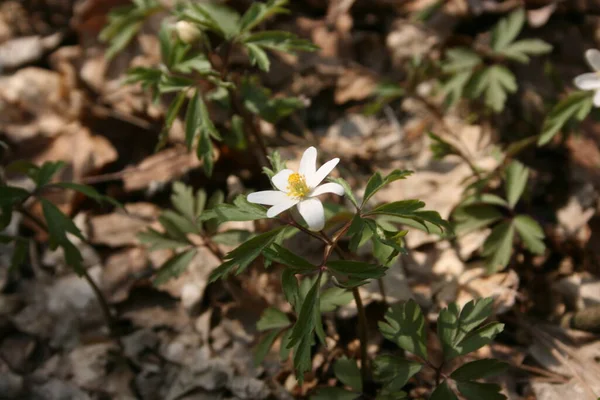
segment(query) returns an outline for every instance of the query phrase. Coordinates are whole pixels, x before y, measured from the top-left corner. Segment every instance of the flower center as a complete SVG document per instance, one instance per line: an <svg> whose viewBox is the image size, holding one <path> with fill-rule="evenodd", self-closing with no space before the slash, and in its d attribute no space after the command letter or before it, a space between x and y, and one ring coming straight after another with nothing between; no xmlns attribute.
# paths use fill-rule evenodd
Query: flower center
<svg viewBox="0 0 600 400"><path fill-rule="evenodd" d="M292 173L288 179L288 192L289 190L288 196L297 198L301 198L305 197L309 194L310 190L307 185L304 176L298 173Z"/></svg>

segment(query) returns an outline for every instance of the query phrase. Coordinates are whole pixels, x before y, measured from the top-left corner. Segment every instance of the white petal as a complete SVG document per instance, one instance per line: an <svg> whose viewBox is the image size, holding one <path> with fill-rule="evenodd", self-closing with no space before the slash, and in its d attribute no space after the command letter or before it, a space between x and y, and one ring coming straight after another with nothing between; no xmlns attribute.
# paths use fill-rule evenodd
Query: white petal
<svg viewBox="0 0 600 400"><path fill-rule="evenodd" d="M576 77L574 80L574 84L580 89L585 90L589 90L600 89L600 76L595 73L586 73Z"/></svg>
<svg viewBox="0 0 600 400"><path fill-rule="evenodd" d="M261 204L266 205L274 205L282 202L290 198L286 194L280 191L269 190L267 191L263 191L251 193L247 196L247 200L251 203Z"/></svg>
<svg viewBox="0 0 600 400"><path fill-rule="evenodd" d="M317 187L311 192L310 197L313 197L318 196L322 194L328 193L332 193L336 194L340 196L344 195L344 189L340 184L336 183L327 183Z"/></svg>
<svg viewBox="0 0 600 400"><path fill-rule="evenodd" d="M323 206L319 199L311 198L298 203L298 210L301 215L308 225L309 229L313 231L319 231L323 229L325 223L325 219Z"/></svg>
<svg viewBox="0 0 600 400"><path fill-rule="evenodd" d="M273 184L274 184L276 188L285 193L289 192L288 191L288 180L289 176L293 173L293 171L289 169L284 169L279 172L273 176L271 180Z"/></svg>
<svg viewBox="0 0 600 400"><path fill-rule="evenodd" d="M314 175L306 177L308 186L311 188L314 188L319 185L336 166L339 162L339 158L336 158L329 161L324 164L318 169Z"/></svg>
<svg viewBox="0 0 600 400"><path fill-rule="evenodd" d="M268 218L272 218L276 216L282 212L287 210L292 207L298 203L298 200L294 199L288 197L283 201L275 205L267 210L267 216Z"/></svg>
<svg viewBox="0 0 600 400"><path fill-rule="evenodd" d="M298 172L306 177L312 176L316 172L316 168L317 152L316 148L311 146L304 152L300 162L299 170Z"/></svg>
<svg viewBox="0 0 600 400"><path fill-rule="evenodd" d="M597 90L594 95L593 102L596 107L600 107L600 90Z"/></svg>
<svg viewBox="0 0 600 400"><path fill-rule="evenodd" d="M586 59L591 68L596 71L600 71L600 51L596 49L590 49L586 51L585 56Z"/></svg>

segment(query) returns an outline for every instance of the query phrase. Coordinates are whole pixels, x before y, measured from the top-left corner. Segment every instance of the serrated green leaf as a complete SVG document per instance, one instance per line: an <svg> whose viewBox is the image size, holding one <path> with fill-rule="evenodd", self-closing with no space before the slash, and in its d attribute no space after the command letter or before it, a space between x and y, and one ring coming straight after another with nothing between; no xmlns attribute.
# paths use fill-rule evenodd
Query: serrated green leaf
<svg viewBox="0 0 600 400"><path fill-rule="evenodd" d="M512 60L522 63L528 63L530 59L528 55L539 55L551 52L553 47L549 44L540 39L523 39L525 40L520 40L509 45L498 53L501 54Z"/></svg>
<svg viewBox="0 0 600 400"><path fill-rule="evenodd" d="M453 391L449 388L446 379L439 385L438 385L429 398L429 400L459 400Z"/></svg>
<svg viewBox="0 0 600 400"><path fill-rule="evenodd" d="M300 295L300 291L298 281L293 270L289 269L285 269L282 274L282 287L284 295L286 299L294 308L299 313Z"/></svg>
<svg viewBox="0 0 600 400"><path fill-rule="evenodd" d="M250 61L253 66L255 65L263 71L268 72L270 68L270 61L268 56L266 52L259 46L255 44L251 43L246 43L245 46L248 51Z"/></svg>
<svg viewBox="0 0 600 400"><path fill-rule="evenodd" d="M72 221L57 208L54 204L43 198L39 198L46 221L46 225L48 230L50 245L51 249L55 249L59 246L63 248L68 265L73 268L76 273L81 276L84 272L82 263L83 259L78 249L71 243L66 234L70 233L82 240L85 240L81 232Z"/></svg>
<svg viewBox="0 0 600 400"><path fill-rule="evenodd" d="M593 92L587 91L575 91L555 105L549 113L544 121L542 132L538 140L538 147L547 143L561 130L570 119L581 121L588 115L592 108L593 104Z"/></svg>
<svg viewBox="0 0 600 400"><path fill-rule="evenodd" d="M413 214L416 211L424 207L425 203L419 200L413 199L415 200L405 200L389 203L383 204L364 214L364 216L374 215L378 215L409 216Z"/></svg>
<svg viewBox="0 0 600 400"><path fill-rule="evenodd" d="M379 328L385 338L393 342L401 348L427 360L427 348L425 342L425 320L420 308L412 299L406 302L394 305L388 309L385 315L385 322L379 321Z"/></svg>
<svg viewBox="0 0 600 400"><path fill-rule="evenodd" d="M199 102L200 94L198 90L196 90L191 100L189 101L185 117L185 139L188 150L191 150L195 137L200 127L200 119L198 106Z"/></svg>
<svg viewBox="0 0 600 400"><path fill-rule="evenodd" d="M288 347L292 347L301 342L302 339L312 335L311 334L314 329L315 320L313 315L316 307L318 307L318 302L320 283L322 275L320 273L315 282L305 297L301 307L299 315L290 337L290 342L288 343Z"/></svg>
<svg viewBox="0 0 600 400"><path fill-rule="evenodd" d="M327 263L328 269L334 273L346 275L351 278L355 278L363 280L368 279L376 279L384 276L387 270L388 269L380 265L369 264L361 261L339 260L329 261Z"/></svg>
<svg viewBox="0 0 600 400"><path fill-rule="evenodd" d="M506 167L506 194L509 206L513 208L520 198L527 184L529 173L528 168L518 161L514 160Z"/></svg>
<svg viewBox="0 0 600 400"><path fill-rule="evenodd" d="M177 249L186 246L190 244L187 240L183 241L177 240L155 230L150 228L146 231L138 233L137 238L141 243L149 245L149 251L154 251L164 249Z"/></svg>
<svg viewBox="0 0 600 400"><path fill-rule="evenodd" d="M200 95L197 100L198 102L198 114L200 122L201 137L205 135L213 138L217 140L222 140L222 138L211 119L210 114L204 101ZM204 130L207 133L203 133Z"/></svg>
<svg viewBox="0 0 600 400"><path fill-rule="evenodd" d="M165 262L156 273L153 283L156 286L162 285L171 279L178 277L186 270L197 252L194 248L175 255Z"/></svg>
<svg viewBox="0 0 600 400"><path fill-rule="evenodd" d="M361 209L375 193L390 183L401 179L405 179L413 173L412 171L404 170L395 170L383 178L379 172L377 172L371 177L367 183L363 200L361 204Z"/></svg>
<svg viewBox="0 0 600 400"><path fill-rule="evenodd" d="M500 385L488 383L471 382L457 381L457 387L460 393L468 400L479 400L483 399L490 400L503 400L507 398L504 395L500 393L501 389Z"/></svg>
<svg viewBox="0 0 600 400"><path fill-rule="evenodd" d="M405 386L409 379L421 370L423 365L417 362L389 355L378 355L374 361L374 376L377 381L383 383L386 390L393 392L399 391Z"/></svg>
<svg viewBox="0 0 600 400"><path fill-rule="evenodd" d="M291 350L288 346L289 340L291 333L292 329L288 329L283 332L281 339L279 355L280 360L282 363L287 361L289 357Z"/></svg>
<svg viewBox="0 0 600 400"><path fill-rule="evenodd" d="M254 362L255 365L258 365L262 363L264 359L267 355L278 335L280 334L281 330L277 329L271 331L263 336L257 345L255 349Z"/></svg>
<svg viewBox="0 0 600 400"><path fill-rule="evenodd" d="M226 39L231 39L239 34L240 24L240 15L232 9L223 5L215 3L194 3L181 11L181 17L189 21L197 24L201 28L210 30Z"/></svg>
<svg viewBox="0 0 600 400"><path fill-rule="evenodd" d="M240 195L234 199L234 204L220 204L213 208L204 212L199 218L202 221L207 221L211 219L216 219L221 223L229 221L250 221L267 218L265 208L249 202L247 201L246 196Z"/></svg>
<svg viewBox="0 0 600 400"><path fill-rule="evenodd" d="M499 52L506 48L510 44L514 41L522 29L525 22L525 17L526 17L524 9L520 8L511 13L508 17L501 19L492 31L491 46L494 51Z"/></svg>
<svg viewBox="0 0 600 400"><path fill-rule="evenodd" d="M265 250L265 256L271 260L288 266L293 268L295 272L302 272L315 271L318 267L314 265L302 257L297 255L283 247L275 243L270 249Z"/></svg>
<svg viewBox="0 0 600 400"><path fill-rule="evenodd" d="M30 193L26 190L19 187L9 186L0 186L0 207L12 207L12 206L23 202L27 198L29 197Z"/></svg>
<svg viewBox="0 0 600 400"><path fill-rule="evenodd" d="M447 74L464 73L466 70L470 70L482 63L482 59L474 52L468 48L458 47L447 50L445 54L447 59L442 64L442 71Z"/></svg>
<svg viewBox="0 0 600 400"><path fill-rule="evenodd" d="M252 4L242 17L239 23L241 33L246 33L272 16L278 14L288 13L289 12L284 6L288 4L288 0L269 0L268 2L264 3L256 1L252 3Z"/></svg>
<svg viewBox="0 0 600 400"><path fill-rule="evenodd" d="M344 306L348 304L353 300L353 296L351 292L345 289L337 287L332 287L323 291L320 296L320 313L331 312L335 310L339 307Z"/></svg>
<svg viewBox="0 0 600 400"><path fill-rule="evenodd" d="M490 343L493 338L503 329L503 324L493 323L477 328L481 324L491 315L493 308L493 298L483 298L468 302L460 312L456 303L452 303L446 308L441 311L438 318L437 331L444 350L444 357L447 360L463 355L476 350L486 344Z"/></svg>
<svg viewBox="0 0 600 400"><path fill-rule="evenodd" d="M263 331L271 329L275 329L288 327L291 323L287 315L283 312L275 308L268 308L263 311L263 313L256 326L259 331Z"/></svg>
<svg viewBox="0 0 600 400"><path fill-rule="evenodd" d="M519 215L513 219L514 225L525 245L533 254L543 254L545 250L545 246L543 241L544 233L540 225L530 217L526 215Z"/></svg>
<svg viewBox="0 0 600 400"><path fill-rule="evenodd" d="M483 245L482 255L487 258L486 264L489 271L495 271L506 267L509 263L512 252L512 248L514 237L514 225L509 221L505 221L494 227L491 233L486 240Z"/></svg>
<svg viewBox="0 0 600 400"><path fill-rule="evenodd" d="M311 347L313 343L313 334L304 336L301 340L294 348L293 363L299 385L302 385L304 381L304 373L310 370L312 366L311 363Z"/></svg>
<svg viewBox="0 0 600 400"><path fill-rule="evenodd" d="M456 222L455 230L457 234L462 235L482 228L488 226L501 219L503 215L496 207L485 204L473 204L459 207L454 211L453 216Z"/></svg>
<svg viewBox="0 0 600 400"><path fill-rule="evenodd" d="M158 220L161 224L169 237L182 241L187 241L187 234L192 233L199 233L198 227L192 222L183 216L170 210L165 210L158 218Z"/></svg>
<svg viewBox="0 0 600 400"><path fill-rule="evenodd" d="M463 95L465 89L471 78L473 74L473 70L469 69L459 72L458 72L453 75L441 85L440 92L444 95L445 99L444 101L446 106L451 106L455 104Z"/></svg>
<svg viewBox="0 0 600 400"><path fill-rule="evenodd" d="M225 255L223 264L214 270L209 277L209 282L213 282L232 271L236 266L237 268L236 274L240 274L242 272L262 253L264 249L270 246L276 238L276 236L286 227L282 226L265 233L256 236L242 244L235 249Z"/></svg>
<svg viewBox="0 0 600 400"><path fill-rule="evenodd" d="M218 233L212 236L211 239L214 243L220 244L228 246L235 246L239 245L252 237L254 233L244 230L230 230Z"/></svg>
<svg viewBox="0 0 600 400"><path fill-rule="evenodd" d="M454 380L461 381L468 381L485 378L503 373L509 366L508 364L495 359L482 359L467 363L458 368L450 375Z"/></svg>
<svg viewBox="0 0 600 400"><path fill-rule="evenodd" d="M181 182L174 182L172 186L172 193L170 197L171 203L176 210L191 221L195 221L197 217L195 209L195 204L193 190L191 187L187 186Z"/></svg>
<svg viewBox="0 0 600 400"><path fill-rule="evenodd" d="M335 361L333 368L336 378L343 384L349 387L358 392L362 392L362 382L361 373L356 361L343 356Z"/></svg>
<svg viewBox="0 0 600 400"><path fill-rule="evenodd" d="M493 65L475 74L472 81L472 89L471 96L474 98L480 97L483 93L485 104L497 113L503 110L507 97L508 93L512 93L516 92L518 86L515 77L511 71L505 67L500 65Z"/></svg>
<svg viewBox="0 0 600 400"><path fill-rule="evenodd" d="M292 52L297 50L302 51L315 51L320 48L307 40L301 39L293 33L285 31L262 31L249 35L244 39L244 43L246 46L250 44L264 48L285 52Z"/></svg>
<svg viewBox="0 0 600 400"><path fill-rule="evenodd" d="M108 196L105 196L101 194L94 188L92 186L70 182L58 182L51 185L54 187L59 187L67 189L74 190L98 202L106 202L111 204L117 207L123 207L119 202Z"/></svg>
<svg viewBox="0 0 600 400"><path fill-rule="evenodd" d="M348 182L342 178L338 178L330 177L328 181L340 184L344 189L344 192L347 199L349 199L356 208L359 209L359 206L357 201Z"/></svg>

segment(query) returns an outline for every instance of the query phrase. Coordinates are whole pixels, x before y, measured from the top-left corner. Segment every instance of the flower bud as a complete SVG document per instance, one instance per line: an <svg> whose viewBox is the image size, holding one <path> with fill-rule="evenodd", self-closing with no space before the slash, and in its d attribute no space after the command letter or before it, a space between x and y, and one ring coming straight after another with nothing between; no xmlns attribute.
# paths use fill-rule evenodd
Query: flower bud
<svg viewBox="0 0 600 400"><path fill-rule="evenodd" d="M186 43L191 44L197 41L201 37L202 33L195 25L187 21L179 21L175 24L175 28L179 37L182 41Z"/></svg>

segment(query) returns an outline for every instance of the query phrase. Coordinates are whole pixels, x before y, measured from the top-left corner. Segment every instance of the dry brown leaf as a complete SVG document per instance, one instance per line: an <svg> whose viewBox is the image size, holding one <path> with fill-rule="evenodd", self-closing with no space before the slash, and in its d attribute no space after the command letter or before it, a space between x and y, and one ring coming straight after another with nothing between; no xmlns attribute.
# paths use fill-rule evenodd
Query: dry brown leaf
<svg viewBox="0 0 600 400"><path fill-rule="evenodd" d="M90 242L97 244L102 244L114 247L136 245L140 244L135 236L154 222L160 213L160 208L151 203L131 203L124 205L126 212L118 211L108 214L92 217L89 222L90 228Z"/></svg>
<svg viewBox="0 0 600 400"><path fill-rule="evenodd" d="M377 80L370 74L366 74L353 69L349 69L339 76L337 82L334 96L336 104L343 104L350 101L358 101L363 100L370 96L377 84Z"/></svg>

